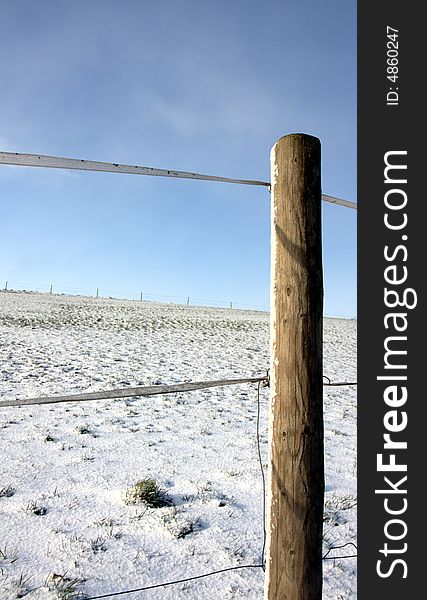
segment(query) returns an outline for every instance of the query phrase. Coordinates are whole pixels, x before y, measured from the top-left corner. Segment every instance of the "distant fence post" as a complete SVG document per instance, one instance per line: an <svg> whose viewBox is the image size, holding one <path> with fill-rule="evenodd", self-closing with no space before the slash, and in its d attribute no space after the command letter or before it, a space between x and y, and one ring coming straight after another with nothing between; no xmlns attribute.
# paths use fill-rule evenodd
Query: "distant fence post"
<svg viewBox="0 0 427 600"><path fill-rule="evenodd" d="M187 297L187 307L189 305L190 301L190 297Z"/></svg>
<svg viewBox="0 0 427 600"><path fill-rule="evenodd" d="M6 281L5 284L5 288L4 288L6 292L8 289L8 281Z"/></svg>
<svg viewBox="0 0 427 600"><path fill-rule="evenodd" d="M268 500L269 505L267 533L266 582L265 596L267 600L322 600L322 537L324 486L322 377L322 327L323 293L321 224L320 140L304 134L293 134L280 138L273 147L271 155L272 188L271 337L271 403L269 421L270 474Z"/></svg>
<svg viewBox="0 0 427 600"><path fill-rule="evenodd" d="M140 296L140 301L143 301L143 295L141 291Z"/></svg>
<svg viewBox="0 0 427 600"><path fill-rule="evenodd" d="M100 297L99 296L99 288L97 288L96 293L96 298Z"/></svg>
<svg viewBox="0 0 427 600"><path fill-rule="evenodd" d="M52 294L53 290L53 284L51 284L50 289L50 294Z"/></svg>

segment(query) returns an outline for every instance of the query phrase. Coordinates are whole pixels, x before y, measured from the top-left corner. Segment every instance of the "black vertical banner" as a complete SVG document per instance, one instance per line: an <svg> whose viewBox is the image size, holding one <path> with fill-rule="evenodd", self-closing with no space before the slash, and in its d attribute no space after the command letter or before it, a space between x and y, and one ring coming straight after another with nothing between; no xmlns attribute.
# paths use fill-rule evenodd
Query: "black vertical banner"
<svg viewBox="0 0 427 600"><path fill-rule="evenodd" d="M423 547L426 536L426 498L427 399L425 378L427 374L425 281L427 277L427 210L427 195L421 184L427 171L424 142L427 105L421 103L426 79L424 22L421 3L378 0L359 0L358 9L358 373L358 598L365 600L380 598L394 599L427 597L425 554Z"/></svg>

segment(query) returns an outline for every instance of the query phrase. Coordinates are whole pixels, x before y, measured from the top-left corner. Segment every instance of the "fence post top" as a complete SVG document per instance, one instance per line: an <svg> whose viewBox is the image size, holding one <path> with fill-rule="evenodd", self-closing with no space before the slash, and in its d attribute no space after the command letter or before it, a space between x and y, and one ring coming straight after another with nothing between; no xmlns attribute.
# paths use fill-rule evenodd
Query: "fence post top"
<svg viewBox="0 0 427 600"><path fill-rule="evenodd" d="M312 144L320 144L320 139L315 136L309 134L298 132L300 133L291 133L280 137L274 144L272 148L272 152L276 147L276 146L283 142L292 138L301 138Z"/></svg>

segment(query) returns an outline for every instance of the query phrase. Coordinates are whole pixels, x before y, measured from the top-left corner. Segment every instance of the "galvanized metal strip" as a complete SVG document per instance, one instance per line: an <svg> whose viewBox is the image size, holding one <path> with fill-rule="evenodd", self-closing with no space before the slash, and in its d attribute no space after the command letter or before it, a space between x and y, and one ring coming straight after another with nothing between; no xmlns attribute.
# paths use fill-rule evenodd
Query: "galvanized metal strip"
<svg viewBox="0 0 427 600"><path fill-rule="evenodd" d="M57 403L126 398L140 396L148 396L181 392L185 392L214 387L247 383L256 383L269 381L267 376L246 378L187 383L167 385L144 386L103 391L78 394L10 400L0 401L0 408L16 406L48 404Z"/></svg>
<svg viewBox="0 0 427 600"><path fill-rule="evenodd" d="M329 203L336 204L349 208L357 210L358 206L357 207L357 203L343 199L342 199L328 195L322 194L322 200Z"/></svg>
<svg viewBox="0 0 427 600"><path fill-rule="evenodd" d="M231 178L214 176L196 173L139 166L93 161L82 159L66 158L43 155L28 154L4 152L0 152L0 164L36 167L56 168L105 172L154 176L203 180L220 182L262 186L268 187L269 183L260 181L235 179Z"/></svg>
<svg viewBox="0 0 427 600"><path fill-rule="evenodd" d="M130 174L201 180L248 185L261 186L270 188L270 183L256 180L247 180L216 176L197 173L155 168L142 166L103 162L80 159L68 158L43 155L18 153L6 152L0 151L0 164L19 166L52 168ZM322 199L326 202L339 205L357 210L357 203L335 197L328 195L322 195Z"/></svg>

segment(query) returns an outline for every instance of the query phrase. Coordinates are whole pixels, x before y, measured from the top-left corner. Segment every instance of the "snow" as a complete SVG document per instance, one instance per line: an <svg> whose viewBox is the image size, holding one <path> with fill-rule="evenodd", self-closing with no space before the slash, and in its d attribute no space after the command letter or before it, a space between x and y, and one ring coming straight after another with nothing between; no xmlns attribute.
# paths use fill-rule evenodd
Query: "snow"
<svg viewBox="0 0 427 600"><path fill-rule="evenodd" d="M3 454L0 484L0 598L10 600L23 596L34 599L84 598L157 584L241 565L260 564L263 538L262 509L262 482L256 447L257 385L238 385L163 396L0 409L0 424ZM136 386L263 375L269 366L269 317L267 313L171 305L132 301L7 291L0 293L1 371L0 400ZM333 547L356 541L356 387L324 387L326 490L324 530L324 555ZM258 568L231 571L195 581L119 596L124 599L262 599L264 572ZM324 373L333 381L356 381L356 321L325 318ZM324 560L324 599L356 598L356 559ZM145 477L153 478L167 494L171 504L160 508L125 503L126 490ZM267 431L268 389L260 388L260 444L263 462L267 466ZM356 553L352 545L329 551L329 557Z"/></svg>

